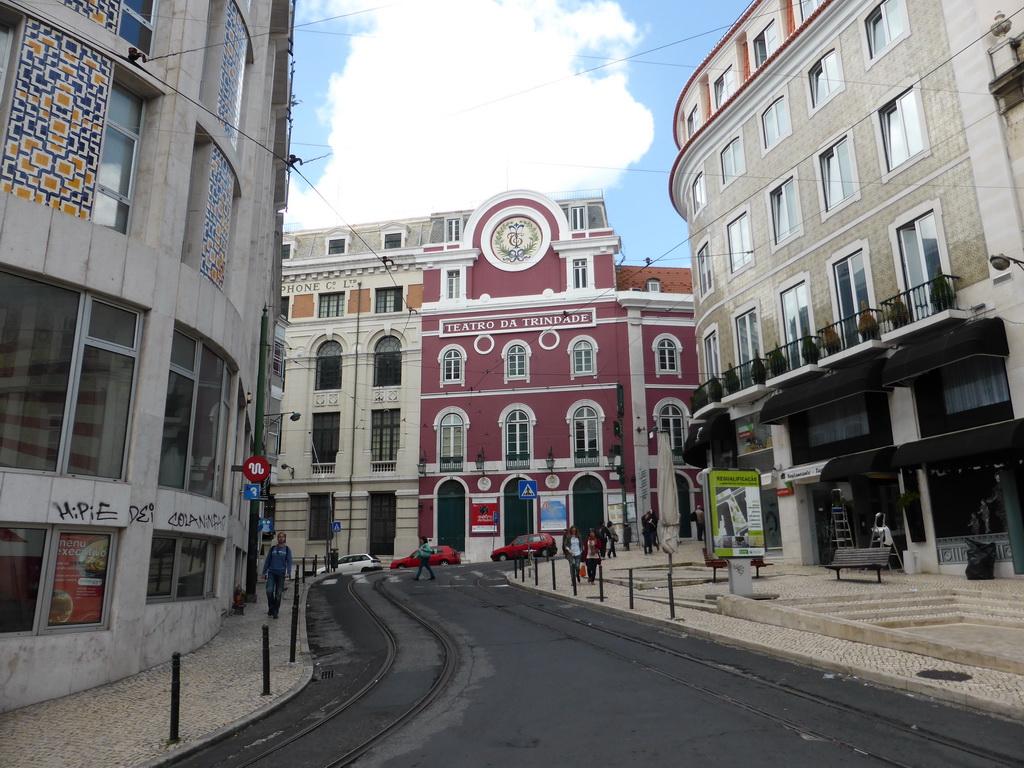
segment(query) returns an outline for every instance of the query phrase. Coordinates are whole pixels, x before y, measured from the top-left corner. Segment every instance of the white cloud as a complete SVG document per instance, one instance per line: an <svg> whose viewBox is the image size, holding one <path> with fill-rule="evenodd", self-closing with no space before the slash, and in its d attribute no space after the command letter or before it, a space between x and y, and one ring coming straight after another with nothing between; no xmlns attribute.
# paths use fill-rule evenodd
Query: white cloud
<svg viewBox="0 0 1024 768"><path fill-rule="evenodd" d="M466 207L509 188L530 188L545 192L614 186L622 172L575 166L624 167L640 159L653 141L653 114L629 94L626 66L617 64L575 77L574 73L606 62L580 56L619 58L636 49L640 35L616 3L575 0L413 0L350 17L346 31L357 32L342 69L330 75L329 53L325 53L321 81L325 99L316 112L330 131L331 159L299 168L329 204L293 175L287 223L290 229L360 223ZM323 17L355 10L350 1L316 8Z"/></svg>

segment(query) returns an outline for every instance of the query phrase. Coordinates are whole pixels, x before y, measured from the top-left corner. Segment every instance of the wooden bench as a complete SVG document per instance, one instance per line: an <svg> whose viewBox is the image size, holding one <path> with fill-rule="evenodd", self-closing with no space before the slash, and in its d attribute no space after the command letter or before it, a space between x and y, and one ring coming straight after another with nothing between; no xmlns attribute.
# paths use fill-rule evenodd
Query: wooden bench
<svg viewBox="0 0 1024 768"><path fill-rule="evenodd" d="M890 548L841 548L836 550L830 565L824 567L837 571L837 579L840 579L840 570L846 568L875 569L879 584L881 569L889 566Z"/></svg>
<svg viewBox="0 0 1024 768"><path fill-rule="evenodd" d="M713 582L717 584L717 569L721 568L728 569L728 561L724 559L714 558L710 556L706 548L702 548L705 566L713 568ZM751 557L751 566L755 568L755 578L759 578L759 572L761 567L770 567L774 563L765 562L763 557Z"/></svg>

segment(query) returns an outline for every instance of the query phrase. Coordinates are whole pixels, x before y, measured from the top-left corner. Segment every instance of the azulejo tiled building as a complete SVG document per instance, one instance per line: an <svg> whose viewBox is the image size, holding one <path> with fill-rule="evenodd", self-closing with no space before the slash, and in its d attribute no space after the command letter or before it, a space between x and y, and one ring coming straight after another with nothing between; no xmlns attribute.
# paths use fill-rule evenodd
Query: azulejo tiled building
<svg viewBox="0 0 1024 768"><path fill-rule="evenodd" d="M352 227L288 233L291 255L285 262L282 311L287 317L284 412L302 414L294 424L285 419L274 491L275 527L302 544L306 556L366 551L378 555L407 555L422 534L476 562L519 535L562 534L571 523L584 528L612 519L624 535L624 501L636 537L636 509L658 511L655 426L668 429L677 467L675 481L682 514L681 535L693 536L688 512L701 500L695 469L682 461L690 398L696 386L690 270L616 264L620 246L599 191L548 196L522 190L503 193L472 209ZM520 498L520 482L537 490Z"/></svg>
<svg viewBox="0 0 1024 768"><path fill-rule="evenodd" d="M670 181L671 200L689 224L694 265L701 384L692 401L697 428L691 432L686 456L693 462L760 469L765 495L776 496L784 557L805 563L827 562L838 546L870 546L876 525L888 525L909 569L963 574L968 539L995 546L997 575L1024 574L1024 523L1021 516L1024 446L1024 335L1021 330L1024 275L1019 188L1019 61L1020 3L1007 7L985 2L765 0L754 2L708 55L680 93L674 127L679 150Z"/></svg>
<svg viewBox="0 0 1024 768"><path fill-rule="evenodd" d="M0 107L0 561L0 711L77 691L137 672L206 643L218 630L237 584L246 584L249 506L240 502L240 476L231 470L250 453L257 394L266 401L271 378L258 370L263 309L271 306L268 340L279 297L280 211L286 204L291 4L274 0L189 5L173 0L148 5L67 1L42 6L2 3L0 42L4 101Z"/></svg>

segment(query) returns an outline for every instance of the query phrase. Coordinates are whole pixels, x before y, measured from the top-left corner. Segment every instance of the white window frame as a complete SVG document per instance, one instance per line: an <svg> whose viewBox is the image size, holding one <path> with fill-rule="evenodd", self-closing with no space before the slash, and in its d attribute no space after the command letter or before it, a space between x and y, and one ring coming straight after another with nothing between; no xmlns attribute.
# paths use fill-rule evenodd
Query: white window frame
<svg viewBox="0 0 1024 768"><path fill-rule="evenodd" d="M844 313L839 299L839 287L836 274L836 269L838 265L860 254L863 267L867 296L864 300L869 308L875 308L875 295L873 283L869 245L867 240L858 240L832 255L827 263L832 304L833 318L844 319L849 316ZM860 313L861 309L859 302L854 296L853 300L857 302L854 314Z"/></svg>
<svg viewBox="0 0 1024 768"><path fill-rule="evenodd" d="M515 381L524 381L529 382L530 378L530 365L532 354L532 349L528 343L520 339L514 339L506 343L501 353L501 358L503 362L504 382ZM514 374L510 372L509 363L509 356L512 348L517 346L522 347L524 351L523 372Z"/></svg>
<svg viewBox="0 0 1024 768"><path fill-rule="evenodd" d="M465 289L464 285L465 271L465 267L446 267L443 271L443 277L444 283L442 291L442 300L455 301L465 298Z"/></svg>
<svg viewBox="0 0 1024 768"><path fill-rule="evenodd" d="M863 18L863 41L865 49L865 56L866 68L870 68L872 64L892 50L895 46L909 35L909 19L902 0L884 0L867 11ZM877 16L883 23L886 30L886 40L883 45L876 49L872 37L872 21ZM894 25L899 25L899 30L894 29Z"/></svg>
<svg viewBox="0 0 1024 768"><path fill-rule="evenodd" d="M743 209L726 224L726 241L728 246L730 274L735 274L750 266L753 262L753 248L752 243L749 211ZM734 230L739 234L745 235L746 242L742 243L734 242L734 231L733 227L741 221L745 224L742 230ZM737 254L743 260L737 261ZM747 246L744 248L737 248L737 246Z"/></svg>
<svg viewBox="0 0 1024 768"><path fill-rule="evenodd" d="M720 165L722 174L722 188L726 187L736 179L745 173L745 161L741 137L737 137L726 144L719 154ZM732 161L733 166L731 175L727 170L726 166L727 158Z"/></svg>
<svg viewBox="0 0 1024 768"><path fill-rule="evenodd" d="M861 198L861 192L857 170L855 151L852 140L852 133L842 135L831 141L825 147L817 153L815 167L818 183L819 199L822 215L822 221ZM847 155L849 178L842 178L840 182L844 187L849 184L850 194L838 201L832 203L829 191L829 172L826 166L829 156L834 154L841 145L845 145L845 151Z"/></svg>
<svg viewBox="0 0 1024 768"><path fill-rule="evenodd" d="M95 202L92 217L95 222L123 234L128 234L131 228L140 148L142 139L141 132L146 116L146 102L140 95L115 82L110 90L100 165L96 172L96 195L115 206L115 221L102 221L99 216L99 207ZM126 147L130 144L130 157L116 157L121 163L127 160L130 164L127 175L127 190L120 191L102 182L108 179L105 170L108 158L108 152L117 153L119 147ZM138 132L133 127L116 123L111 114L114 98L125 99L138 107ZM126 209L123 229L117 226L117 208L122 206ZM122 8L128 8L127 2ZM116 174L119 178L125 174ZM115 141L115 135L119 140Z"/></svg>
<svg viewBox="0 0 1024 768"><path fill-rule="evenodd" d="M890 237L897 280L901 292L910 290L932 279L934 274L924 274L922 282L914 284L908 284L909 271L905 265L903 244L900 234L900 230L913 226L918 244L920 245L920 227L918 223L927 216L932 215L935 228L935 235L939 261L937 265L944 274L952 274L943 224L942 208L938 200L932 200L906 212L890 226ZM930 272L926 267L924 272Z"/></svg>
<svg viewBox="0 0 1024 768"><path fill-rule="evenodd" d="M807 19L813 12L825 2L825 0L800 0L800 11L801 23Z"/></svg>
<svg viewBox="0 0 1024 768"><path fill-rule="evenodd" d="M590 290L594 288L594 272L593 255L587 255L583 256L573 255L565 258L566 280L567 291ZM586 285L578 285L576 268L579 261L585 262L582 267L585 271Z"/></svg>
<svg viewBox="0 0 1024 768"><path fill-rule="evenodd" d="M120 23L118 29L118 36L147 55L151 54L152 43L155 38L155 21L163 9L159 7L158 0L153 0L150 18L148 18L138 13L127 0L123 0L120 4L121 18L121 24L129 17L138 23L140 35L144 36L148 29L150 46L143 43L142 37L136 38L127 36Z"/></svg>
<svg viewBox="0 0 1024 768"><path fill-rule="evenodd" d="M587 222L587 217L586 206L570 206L569 210L570 228L573 231L584 231L588 229Z"/></svg>
<svg viewBox="0 0 1024 768"><path fill-rule="evenodd" d="M438 361L440 372L440 387L465 384L466 364L467 358L465 350L458 344L450 344L443 347L438 356Z"/></svg>
<svg viewBox="0 0 1024 768"><path fill-rule="evenodd" d="M687 138L692 138L702 125L700 115L699 106L695 105L690 111L686 119Z"/></svg>
<svg viewBox="0 0 1024 768"><path fill-rule="evenodd" d="M732 65L728 65L722 72L720 76L716 78L713 84L713 91L715 103L715 110L720 109L725 102L734 94L736 89L735 80L735 71Z"/></svg>
<svg viewBox="0 0 1024 768"><path fill-rule="evenodd" d="M778 285L778 295L779 341L781 345L789 344L807 336L814 335L815 331L813 307L811 297L811 287L810 278L807 273L802 273ZM806 329L794 329L799 335L791 338L791 330L788 324L789 318L786 299L787 295L792 295L797 301L796 305L798 312L802 305L806 310ZM803 304L798 303L802 297Z"/></svg>
<svg viewBox="0 0 1024 768"><path fill-rule="evenodd" d="M569 438L571 449L571 455L574 465L578 452L596 451L596 457L599 462L602 454L602 428L604 417L602 410L594 403L590 401L581 401L573 404L567 417L570 433ZM583 434L582 449L577 431L577 422L583 425ZM585 409L591 411L592 415L580 414ZM592 442L593 448L588 447Z"/></svg>
<svg viewBox="0 0 1024 768"><path fill-rule="evenodd" d="M792 123L785 96L779 96L770 103L766 109L762 111L760 120L762 140L762 156L779 144L792 133ZM773 135L769 136L769 126L770 124Z"/></svg>
<svg viewBox="0 0 1024 768"><path fill-rule="evenodd" d="M647 292L661 292L661 283L660 279L656 278L651 278L646 281L645 288Z"/></svg>
<svg viewBox="0 0 1024 768"><path fill-rule="evenodd" d="M714 377L720 377L722 372L720 354L719 336L717 324L713 324L704 334L701 341L701 353L703 357L705 370L703 375L699 377L701 380L706 381Z"/></svg>
<svg viewBox="0 0 1024 768"><path fill-rule="evenodd" d="M585 258L579 258L573 257L571 266L572 276L572 289L577 290L591 288L590 281L589 259Z"/></svg>
<svg viewBox="0 0 1024 768"><path fill-rule="evenodd" d="M706 196L706 192L705 181L703 172L698 172L695 177L691 185L691 195L693 210L695 214L705 207L707 201Z"/></svg>
<svg viewBox="0 0 1024 768"><path fill-rule="evenodd" d="M532 464L534 449L534 431L537 421L536 416L532 409L523 403L514 403L505 407L499 416L499 426L501 433L501 456L500 460L503 468L509 456L508 447L508 429L509 418L515 411L522 411L526 416L526 437L527 449L526 453Z"/></svg>
<svg viewBox="0 0 1024 768"><path fill-rule="evenodd" d="M714 273L709 241L705 241L698 249L696 258L698 271L699 282L698 286L701 297L706 296L714 290Z"/></svg>
<svg viewBox="0 0 1024 768"><path fill-rule="evenodd" d="M454 217L445 219L445 242L450 243L460 242L462 231L462 218Z"/></svg>
<svg viewBox="0 0 1024 768"><path fill-rule="evenodd" d="M776 22L773 18L762 30L758 35L754 37L751 43L752 55L755 70L760 68L772 56L779 46L779 40ZM759 45L763 50L763 59L759 53Z"/></svg>
<svg viewBox="0 0 1024 768"><path fill-rule="evenodd" d="M381 232L381 250L396 250L405 247L405 233L400 230L385 230ZM399 240L399 245L390 247L386 245L388 238L393 236L398 234Z"/></svg>
<svg viewBox="0 0 1024 768"><path fill-rule="evenodd" d="M814 114L836 97L840 93L845 90L842 63L838 48L834 48L824 54L809 70L807 80L809 113ZM823 95L819 97L816 86L820 81L829 85L830 89Z"/></svg>
<svg viewBox="0 0 1024 768"><path fill-rule="evenodd" d="M652 342L652 349L654 356L656 378L664 375L677 376L681 374L681 344L677 338L670 334L660 334Z"/></svg>
<svg viewBox="0 0 1024 768"><path fill-rule="evenodd" d="M876 130L879 141L880 160L883 171L882 180L886 180L929 154L928 134L919 89L909 87L884 103L876 112ZM892 138L900 139L907 155L893 154ZM899 115L899 124L894 131L889 118L890 115ZM916 124L907 125L911 117Z"/></svg>
<svg viewBox="0 0 1024 768"><path fill-rule="evenodd" d="M469 419L465 411L455 407L448 407L439 412L435 419L434 428L437 435L437 450L438 464L444 458L456 458L461 456L464 470L467 458L466 454L468 445ZM457 430L462 433L459 438L461 454L445 454L444 447L446 440L445 431L453 432ZM456 425L445 424L447 419L456 418L460 419L460 424ZM449 438L448 443L455 442Z"/></svg>
<svg viewBox="0 0 1024 768"><path fill-rule="evenodd" d="M570 378L575 379L581 377L597 378L598 374L598 346L596 341L590 336L576 336L570 342L567 347L570 367ZM589 369L581 369L577 365L576 349L579 344L584 342L589 343L591 349Z"/></svg>
<svg viewBox="0 0 1024 768"><path fill-rule="evenodd" d="M756 305L745 305L732 314L732 326L734 334L734 348L736 356L734 365L741 365L755 358L762 356L763 348L761 337L760 311ZM745 350L741 344L741 325L746 326L748 340L752 340L752 347L749 343ZM750 337L750 326L753 322L753 338Z"/></svg>
<svg viewBox="0 0 1024 768"><path fill-rule="evenodd" d="M347 238L343 237L328 237L326 245L326 255L331 256L343 255L347 253ZM332 251L332 249L337 242L341 244L340 250Z"/></svg>
<svg viewBox="0 0 1024 768"><path fill-rule="evenodd" d="M774 246L780 246L802 234L799 199L795 175L782 180L768 191L768 214L772 229L772 239Z"/></svg>

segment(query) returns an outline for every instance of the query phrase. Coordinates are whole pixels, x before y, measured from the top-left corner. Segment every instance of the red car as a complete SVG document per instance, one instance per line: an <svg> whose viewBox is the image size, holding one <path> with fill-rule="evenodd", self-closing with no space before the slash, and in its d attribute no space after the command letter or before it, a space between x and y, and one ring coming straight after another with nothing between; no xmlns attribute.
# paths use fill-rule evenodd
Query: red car
<svg viewBox="0 0 1024 768"><path fill-rule="evenodd" d="M428 561L430 566L453 564L461 564L461 560L460 553L449 546L443 545L441 546L431 546L432 554ZM410 556L394 560L389 567L392 569L418 568L421 562L414 551Z"/></svg>
<svg viewBox="0 0 1024 768"><path fill-rule="evenodd" d="M535 556L554 556L558 550L558 546L553 536L546 533L519 536L506 546L495 549L490 556L493 561L502 561L512 558L526 557L527 551L532 551Z"/></svg>

